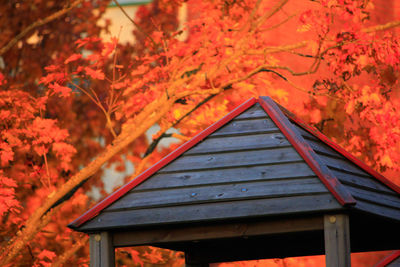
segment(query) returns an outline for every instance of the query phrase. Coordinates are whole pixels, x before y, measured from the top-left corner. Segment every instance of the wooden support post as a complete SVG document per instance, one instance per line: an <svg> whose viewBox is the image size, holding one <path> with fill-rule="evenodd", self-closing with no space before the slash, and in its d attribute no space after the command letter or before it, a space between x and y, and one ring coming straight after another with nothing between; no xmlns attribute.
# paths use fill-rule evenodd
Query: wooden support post
<svg viewBox="0 0 400 267"><path fill-rule="evenodd" d="M115 267L115 257L114 248L112 244L112 235L107 232L100 232L102 233L90 234L90 267Z"/></svg>
<svg viewBox="0 0 400 267"><path fill-rule="evenodd" d="M325 244L326 266L329 267L351 267L350 250L350 240L349 219L348 215L338 214L336 215L324 215L324 230Z"/></svg>

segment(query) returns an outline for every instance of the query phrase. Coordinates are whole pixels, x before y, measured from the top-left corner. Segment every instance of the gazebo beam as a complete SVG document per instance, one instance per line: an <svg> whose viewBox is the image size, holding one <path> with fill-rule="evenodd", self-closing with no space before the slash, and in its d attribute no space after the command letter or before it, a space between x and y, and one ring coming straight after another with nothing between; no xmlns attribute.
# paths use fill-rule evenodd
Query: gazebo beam
<svg viewBox="0 0 400 267"><path fill-rule="evenodd" d="M350 249L350 240L349 219L348 215L342 214L336 214L332 215L324 215L324 232L325 244L326 266L329 267L347 267L351 266Z"/></svg>
<svg viewBox="0 0 400 267"><path fill-rule="evenodd" d="M115 267L115 254L114 247L112 244L112 235L108 232L100 232L102 233L90 234L90 267Z"/></svg>
<svg viewBox="0 0 400 267"><path fill-rule="evenodd" d="M289 233L298 232L323 230L323 220L321 216L309 216L302 218L271 219L262 221L224 223L205 225L183 225L179 227L165 227L161 229L144 229L125 231L117 231L113 233L113 247L135 246L139 245L162 244L174 242L199 241L220 238L234 238L239 237Z"/></svg>

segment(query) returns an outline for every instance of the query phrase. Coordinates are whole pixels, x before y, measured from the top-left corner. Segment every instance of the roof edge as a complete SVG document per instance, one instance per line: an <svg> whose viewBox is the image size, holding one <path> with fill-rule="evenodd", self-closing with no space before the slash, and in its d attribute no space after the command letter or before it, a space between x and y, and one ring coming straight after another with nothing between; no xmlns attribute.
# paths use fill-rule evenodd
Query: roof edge
<svg viewBox="0 0 400 267"><path fill-rule="evenodd" d="M384 184L393 190L400 195L400 186L399 186L392 182L381 174L373 169L344 149L337 144L332 141L326 136L316 129L312 127L305 122L283 107L278 104L280 108L285 114L287 116L305 130L316 137L320 140L339 153L366 172L371 175Z"/></svg>
<svg viewBox="0 0 400 267"><path fill-rule="evenodd" d="M258 101L267 114L268 114L289 141L310 167L317 175L321 181L333 195L342 206L349 205L355 205L356 201L353 197L324 164L320 162L320 160L308 143L304 139L291 124L288 119L278 106L276 102L269 97L260 97Z"/></svg>
<svg viewBox="0 0 400 267"><path fill-rule="evenodd" d="M375 265L373 266L376 267L384 267L391 263L400 256L400 250L396 250L384 258L379 262Z"/></svg>
<svg viewBox="0 0 400 267"><path fill-rule="evenodd" d="M248 100L237 107L222 118L199 133L191 139L180 146L151 167L117 190L98 203L68 225L68 227L75 230L85 223L99 214L104 209L113 203L124 195L129 191L144 181L160 169L201 141L210 134L217 130L250 107L257 103L257 99L253 97Z"/></svg>

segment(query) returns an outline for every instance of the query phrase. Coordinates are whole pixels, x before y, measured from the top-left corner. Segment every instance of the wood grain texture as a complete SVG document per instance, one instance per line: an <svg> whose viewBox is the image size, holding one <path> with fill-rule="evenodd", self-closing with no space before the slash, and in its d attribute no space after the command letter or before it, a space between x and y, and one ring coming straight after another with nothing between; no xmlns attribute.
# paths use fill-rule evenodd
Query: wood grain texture
<svg viewBox="0 0 400 267"><path fill-rule="evenodd" d="M97 267L101 266L100 263L101 259L101 255L100 242L99 243L96 239L100 238L100 234L90 234L89 238L90 254L90 267Z"/></svg>
<svg viewBox="0 0 400 267"><path fill-rule="evenodd" d="M123 209L131 209L148 208L164 206L181 205L201 203L212 202L216 202L232 200L238 201L246 199L263 198L273 198L284 197L294 195L300 195L320 193L328 193L328 191L317 177L292 180L264 181L260 181L244 183L236 183L220 185L205 185L200 187L178 188L138 192L132 192L105 209L107 211L111 211Z"/></svg>
<svg viewBox="0 0 400 267"><path fill-rule="evenodd" d="M94 217L105 208L114 202L139 184L146 180L161 168L169 163L194 146L212 133L220 128L234 118L252 106L258 101L254 98L251 98L244 102L222 118L205 129L163 158L151 167L143 172L135 178L98 203L89 210L69 224L68 227L76 229L81 225Z"/></svg>
<svg viewBox="0 0 400 267"><path fill-rule="evenodd" d="M282 132L296 150L307 163L337 200L341 205L353 205L357 202L346 189L330 171L328 167L322 162L320 158L305 140L294 126L282 112L276 103L269 97L259 97L259 103Z"/></svg>
<svg viewBox="0 0 400 267"><path fill-rule="evenodd" d="M327 137L320 132L303 121L297 117L292 113L288 111L282 107L280 107L289 119L290 118L291 122L299 128L300 127L312 134L315 137L322 141L330 147L342 155L350 162L351 162L367 173L387 186L400 195L400 187L373 169L344 149L337 144L333 142Z"/></svg>
<svg viewBox="0 0 400 267"><path fill-rule="evenodd" d="M236 201L232 201L191 205L170 206L167 208L154 208L101 213L94 219L81 226L80 230L85 231L100 229L117 228L160 224L217 221L230 219L253 218L275 215L275 216L305 213L311 213L331 211L342 209L341 205L329 194L315 194L317 195L297 196L262 199L256 199Z"/></svg>
<svg viewBox="0 0 400 267"><path fill-rule="evenodd" d="M287 162L280 164L261 165L240 167L236 167L212 170L188 171L165 173L157 173L149 180L141 184L134 189L135 191L146 190L151 190L159 188L169 188L213 184L218 184L253 181L262 180L289 179L303 177L314 176L313 171L302 161L300 162Z"/></svg>
<svg viewBox="0 0 400 267"><path fill-rule="evenodd" d="M381 205L397 209L398 209L400 213L400 197L396 196L377 193L375 192L349 186L348 189L352 194L354 197L379 205Z"/></svg>
<svg viewBox="0 0 400 267"><path fill-rule="evenodd" d="M303 218L277 219L270 219L263 221L233 222L222 222L218 224L200 225L184 225L179 227L169 226L162 228L133 230L121 232L118 231L113 233L113 243L115 247L157 244L164 244L174 242L178 242L197 241L226 238L249 237L264 235L271 235L309 231L323 230L323 216L308 216Z"/></svg>
<svg viewBox="0 0 400 267"><path fill-rule="evenodd" d="M354 197L358 200L359 199L373 204L377 206L384 206L400 210L400 197L396 192L378 180L349 160L343 155L333 149L322 141L311 138L303 130L303 134L306 136L306 140L322 159L329 167L334 175L342 182L352 195Z"/></svg>
<svg viewBox="0 0 400 267"><path fill-rule="evenodd" d="M115 253L111 233L102 231L103 232L90 235L90 267L115 267Z"/></svg>
<svg viewBox="0 0 400 267"><path fill-rule="evenodd" d="M296 124L296 123L291 120L290 120L291 122L294 126L300 133L304 138L308 140L312 140L319 141L319 139L305 130L301 127Z"/></svg>
<svg viewBox="0 0 400 267"><path fill-rule="evenodd" d="M257 164L263 164L284 162L297 161L302 159L297 152L291 147L284 147L282 148L247 151L235 151L224 153L212 153L205 155L189 155L180 157L173 162L161 169L158 173L173 171L196 170L221 168L237 166L249 166Z"/></svg>
<svg viewBox="0 0 400 267"><path fill-rule="evenodd" d="M289 145L288 141L280 132L271 133L250 135L229 136L222 138L213 138L209 137L185 153L185 155L190 155L203 153L207 153L224 152L246 150L259 149L280 147Z"/></svg>
<svg viewBox="0 0 400 267"><path fill-rule="evenodd" d="M341 159L346 160L345 157L340 154L325 144L321 141L317 140L312 140L306 139L307 143L313 148L313 150L319 154L324 154L332 157Z"/></svg>
<svg viewBox="0 0 400 267"><path fill-rule="evenodd" d="M362 175L367 177L371 176L365 172L360 168L356 166L352 163L346 160L342 159L335 158L324 155L319 154L320 157L325 164L329 167L333 167L333 168L345 171L359 175Z"/></svg>
<svg viewBox="0 0 400 267"><path fill-rule="evenodd" d="M373 177L367 177L349 173L338 170L331 168L331 170L338 179L346 186L350 185L351 186L357 186L364 189L381 193L394 195L398 195L398 194L377 180L372 178Z"/></svg>
<svg viewBox="0 0 400 267"><path fill-rule="evenodd" d="M385 206L380 205L366 201L362 199L358 199L357 204L355 208L364 212L380 216L380 217L391 218L389 219L400 221L400 210L396 208L392 208Z"/></svg>
<svg viewBox="0 0 400 267"><path fill-rule="evenodd" d="M250 134L263 133L274 132L278 131L278 129L272 120L268 118L264 117L259 119L249 120L234 120L230 122L221 128L210 135L210 137L220 137L232 135L239 135Z"/></svg>
<svg viewBox="0 0 400 267"><path fill-rule="evenodd" d="M350 250L350 236L349 219L348 215L340 214L334 214L330 215L324 215L324 230L325 244L326 266L329 267L351 267Z"/></svg>
<svg viewBox="0 0 400 267"><path fill-rule="evenodd" d="M257 103L251 107L233 119L236 120L251 119L264 118L268 116L258 103Z"/></svg>

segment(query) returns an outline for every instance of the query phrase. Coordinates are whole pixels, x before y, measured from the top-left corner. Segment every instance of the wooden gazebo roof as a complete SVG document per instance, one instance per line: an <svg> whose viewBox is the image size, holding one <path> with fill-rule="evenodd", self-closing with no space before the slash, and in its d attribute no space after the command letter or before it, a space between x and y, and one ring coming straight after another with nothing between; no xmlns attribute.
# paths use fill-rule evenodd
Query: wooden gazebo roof
<svg viewBox="0 0 400 267"><path fill-rule="evenodd" d="M400 219L400 188L338 146L323 135L297 118L268 97L261 97L257 99L252 98L178 148L149 169L96 205L69 225L72 229L88 233L113 232L121 238L125 231L146 230L169 228L190 227L241 222L259 223L261 221L285 218L292 220L311 219L318 215L337 214L349 214L351 222L350 226L353 236L360 236L351 243L353 251L360 251L374 249L396 249L398 243L394 238L383 241L381 235L390 233L399 227ZM132 242L114 241L114 246L120 246L136 244L152 244L186 251L186 242L194 240L158 238L153 233L153 239L144 237L139 241ZM302 251L286 247L286 253L267 255L273 257L289 256L294 254L303 255L321 253L321 248ZM196 240L215 240L205 246L217 244L216 238L236 237L235 235L223 234L219 236L194 235ZM386 227L376 234L366 232L369 227ZM364 242L363 235L369 235L371 242ZM269 234L257 230L255 236ZM215 260L231 258L214 256ZM254 258L254 256L245 256L241 258ZM311 246L319 244L310 242ZM305 225L303 231L308 231ZM136 238L140 238L137 231ZM289 242L292 237L287 237Z"/></svg>

